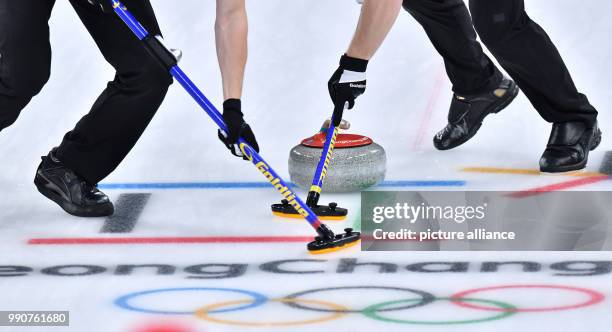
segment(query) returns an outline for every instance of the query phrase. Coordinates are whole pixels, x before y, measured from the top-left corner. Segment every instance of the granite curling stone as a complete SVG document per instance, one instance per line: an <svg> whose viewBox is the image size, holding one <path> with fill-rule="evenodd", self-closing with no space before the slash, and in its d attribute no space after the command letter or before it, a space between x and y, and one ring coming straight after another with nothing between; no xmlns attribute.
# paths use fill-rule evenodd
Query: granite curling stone
<svg viewBox="0 0 612 332"><path fill-rule="evenodd" d="M366 136L354 134L340 133L337 137L336 143L326 177L323 182L322 191L330 193L347 192L357 192L376 185L383 181L386 173L386 154L384 148ZM302 141L300 145L296 146L290 151L289 162L289 173L292 182L307 190L310 188L317 165L321 155L326 133L324 128L322 131L313 136Z"/></svg>

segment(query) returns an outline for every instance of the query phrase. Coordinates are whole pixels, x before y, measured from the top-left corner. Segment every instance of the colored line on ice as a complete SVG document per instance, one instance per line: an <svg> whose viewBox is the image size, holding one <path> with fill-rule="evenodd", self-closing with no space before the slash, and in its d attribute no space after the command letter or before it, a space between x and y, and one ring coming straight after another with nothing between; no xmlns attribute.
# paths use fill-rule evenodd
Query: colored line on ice
<svg viewBox="0 0 612 332"><path fill-rule="evenodd" d="M612 177L605 175L586 177L574 180L559 183L520 191L513 193L508 196L518 198L523 198L538 195L544 193L563 190L596 183L608 180L612 180Z"/></svg>
<svg viewBox="0 0 612 332"><path fill-rule="evenodd" d="M445 80L445 70L444 66L440 66L436 75L436 78L431 96L430 97L422 118L421 123L417 132L417 136L413 146L414 150L419 150L422 145L425 136L429 127L432 117L434 111L440 98L439 99Z"/></svg>
<svg viewBox="0 0 612 332"><path fill-rule="evenodd" d="M270 244L293 243L306 243L314 240L314 235L309 236L221 236L199 237L116 237L50 238L34 238L27 241L27 245L132 245L155 244ZM424 242L438 242L446 240L423 239L417 238L412 240L386 240L382 242L403 242L407 241ZM363 236L361 240L374 240L373 236Z"/></svg>
<svg viewBox="0 0 612 332"><path fill-rule="evenodd" d="M99 188L104 190L123 189L140 189L159 190L182 189L198 189L202 190L213 189L251 189L270 188L269 182L180 182L175 183L169 182L167 183L112 183L100 184ZM396 181L385 181L375 187L438 187L459 187L467 185L465 181L457 180L421 181L414 180L400 180ZM296 184L290 183L291 188Z"/></svg>
<svg viewBox="0 0 612 332"><path fill-rule="evenodd" d="M460 170L466 172L478 173L499 174L527 175L541 175L541 171L534 169L522 169L506 168L484 167L467 167ZM584 177L601 176L605 174L597 172L587 172L577 171L575 172L571 172L560 174L559 175L565 176Z"/></svg>
<svg viewBox="0 0 612 332"><path fill-rule="evenodd" d="M219 244L254 243L299 243L313 241L313 236L219 236L212 236L210 237L145 237L101 238L35 238L28 241L29 245L88 245L111 244L200 244L215 243Z"/></svg>
<svg viewBox="0 0 612 332"><path fill-rule="evenodd" d="M416 181L404 181L398 180L400 181L385 181L373 188L382 187L460 187L466 185L466 181L460 180L448 180Z"/></svg>

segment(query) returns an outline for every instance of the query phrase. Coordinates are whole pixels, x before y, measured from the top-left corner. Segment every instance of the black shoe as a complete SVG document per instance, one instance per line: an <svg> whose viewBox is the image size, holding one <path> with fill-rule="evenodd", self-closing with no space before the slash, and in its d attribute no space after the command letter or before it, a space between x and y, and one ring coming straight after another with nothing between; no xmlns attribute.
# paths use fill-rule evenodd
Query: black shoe
<svg viewBox="0 0 612 332"><path fill-rule="evenodd" d="M59 160L55 158L55 148L46 157L42 157L42 161L37 171L34 182L40 193L56 203L69 214L81 217L100 217L109 216L114 213L114 206L108 197L103 193L99 191L95 185L90 184L72 171L64 166Z"/></svg>
<svg viewBox="0 0 612 332"><path fill-rule="evenodd" d="M589 128L584 122L564 122L562 123L554 123L547 147L540 160L540 171L550 173L557 173L578 170L585 168L588 160L589 151L594 150L600 144L602 135L597 123Z"/></svg>
<svg viewBox="0 0 612 332"><path fill-rule="evenodd" d="M449 150L461 145L471 139L477 132L486 116L492 113L498 113L509 105L514 99L518 95L519 89L515 82L509 79L504 78L498 88L493 91L477 95L466 95L462 96L455 94L451 103L448 118L449 122L446 127L437 134L433 139L434 145L438 150Z"/></svg>

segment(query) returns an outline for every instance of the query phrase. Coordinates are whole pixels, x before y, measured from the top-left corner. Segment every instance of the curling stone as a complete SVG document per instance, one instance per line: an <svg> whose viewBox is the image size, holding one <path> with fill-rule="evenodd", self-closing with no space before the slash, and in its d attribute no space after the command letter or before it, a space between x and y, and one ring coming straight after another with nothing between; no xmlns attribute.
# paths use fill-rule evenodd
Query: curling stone
<svg viewBox="0 0 612 332"><path fill-rule="evenodd" d="M357 192L377 184L383 181L386 173L386 154L384 148L366 136L356 134L340 133L337 137L336 143L326 177L323 184L323 192ZM310 189L316 168L320 158L326 135L326 128L309 138L303 140L300 145L296 146L290 151L289 162L289 173L292 182L305 189Z"/></svg>

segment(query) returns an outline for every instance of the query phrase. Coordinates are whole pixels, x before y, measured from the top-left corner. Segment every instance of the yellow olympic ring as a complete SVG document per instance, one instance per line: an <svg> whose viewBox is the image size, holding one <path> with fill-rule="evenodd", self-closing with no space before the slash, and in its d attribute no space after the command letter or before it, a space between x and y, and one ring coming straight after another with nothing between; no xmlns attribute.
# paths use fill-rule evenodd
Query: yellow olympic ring
<svg viewBox="0 0 612 332"><path fill-rule="evenodd" d="M252 300L241 300L229 301L208 305L195 311L196 316L201 319L212 322L229 325L260 327L281 327L303 325L325 322L341 318L346 315L347 308L341 305L323 301L314 300L283 298L276 299L269 299L268 301L281 303L298 302L326 306L334 311L328 316L320 318L308 320L283 322L246 322L231 320L226 320L212 317L208 314L212 311L217 310L223 307L252 302Z"/></svg>

